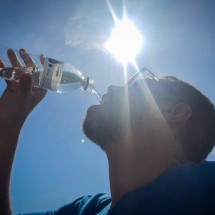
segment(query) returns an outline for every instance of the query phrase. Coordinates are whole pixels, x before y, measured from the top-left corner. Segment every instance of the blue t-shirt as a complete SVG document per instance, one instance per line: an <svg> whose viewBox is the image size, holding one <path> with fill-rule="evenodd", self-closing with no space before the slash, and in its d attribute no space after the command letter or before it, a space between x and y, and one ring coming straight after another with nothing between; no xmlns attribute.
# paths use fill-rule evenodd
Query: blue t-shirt
<svg viewBox="0 0 215 215"><path fill-rule="evenodd" d="M110 209L111 203L111 198L104 194L99 194L92 196L84 196L69 204L55 211L51 211L44 213L32 213L27 215L108 215L139 215L144 214L148 215L165 214L184 215L188 214L203 215L215 214L215 162L204 162L200 164L194 164L184 165L172 168L166 171L148 185L128 193L121 198L114 208Z"/></svg>

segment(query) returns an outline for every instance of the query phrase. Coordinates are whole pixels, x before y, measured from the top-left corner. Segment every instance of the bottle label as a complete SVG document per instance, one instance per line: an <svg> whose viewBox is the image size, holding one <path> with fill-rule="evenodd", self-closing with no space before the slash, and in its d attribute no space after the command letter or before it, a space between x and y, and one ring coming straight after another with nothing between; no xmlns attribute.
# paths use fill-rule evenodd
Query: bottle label
<svg viewBox="0 0 215 215"><path fill-rule="evenodd" d="M55 91L57 91L61 82L62 77L63 73L64 63L51 58L45 58L44 65L44 70L40 77L39 83L39 87Z"/></svg>

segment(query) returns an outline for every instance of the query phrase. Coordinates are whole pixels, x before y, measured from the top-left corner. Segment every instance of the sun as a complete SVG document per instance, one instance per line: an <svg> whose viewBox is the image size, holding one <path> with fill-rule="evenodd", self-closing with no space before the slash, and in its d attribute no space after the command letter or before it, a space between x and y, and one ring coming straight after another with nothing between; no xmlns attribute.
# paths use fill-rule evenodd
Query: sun
<svg viewBox="0 0 215 215"><path fill-rule="evenodd" d="M143 38L140 32L134 23L126 16L121 20L120 20L115 17L115 28L113 29L109 38L105 43L105 47L116 59L117 60L125 66L130 62L131 63L135 63L135 59L141 48L143 44Z"/></svg>

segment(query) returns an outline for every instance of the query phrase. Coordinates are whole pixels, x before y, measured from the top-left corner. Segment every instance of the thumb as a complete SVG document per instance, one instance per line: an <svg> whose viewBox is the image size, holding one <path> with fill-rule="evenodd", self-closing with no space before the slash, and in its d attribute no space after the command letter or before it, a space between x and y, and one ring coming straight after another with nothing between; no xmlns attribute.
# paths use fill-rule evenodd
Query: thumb
<svg viewBox="0 0 215 215"><path fill-rule="evenodd" d="M32 83L32 79L31 74L27 73L23 73L20 79L20 88L21 92L27 93L31 91Z"/></svg>

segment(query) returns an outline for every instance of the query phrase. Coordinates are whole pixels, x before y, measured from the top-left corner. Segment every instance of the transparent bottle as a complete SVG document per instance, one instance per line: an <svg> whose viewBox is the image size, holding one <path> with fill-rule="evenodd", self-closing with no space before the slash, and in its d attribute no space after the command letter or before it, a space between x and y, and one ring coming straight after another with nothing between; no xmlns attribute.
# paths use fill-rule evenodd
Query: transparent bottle
<svg viewBox="0 0 215 215"><path fill-rule="evenodd" d="M49 90L55 91L59 93L63 93L72 91L77 89L81 89L85 91L89 91L97 97L99 101L101 101L101 97L99 93L95 88L93 84L94 81L90 78L86 76L82 73L75 67L71 64L62 62L51 58L45 57L41 55L36 55L28 54L30 58L34 61L36 67L20 67L22 68L8 66L9 63L7 57L4 56L6 52L1 51L0 57L5 63L6 67L0 69L0 77L7 80L11 80L20 81L20 75L24 72L29 72L32 76L33 85L36 87L43 88ZM23 60L20 56L22 52L16 50L12 50L16 53L16 55L20 62Z"/></svg>

